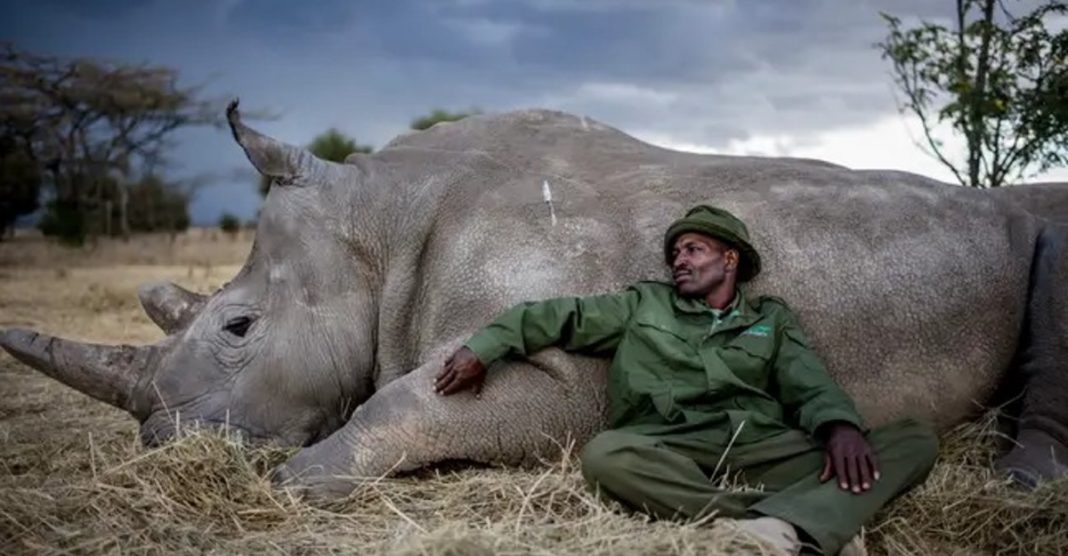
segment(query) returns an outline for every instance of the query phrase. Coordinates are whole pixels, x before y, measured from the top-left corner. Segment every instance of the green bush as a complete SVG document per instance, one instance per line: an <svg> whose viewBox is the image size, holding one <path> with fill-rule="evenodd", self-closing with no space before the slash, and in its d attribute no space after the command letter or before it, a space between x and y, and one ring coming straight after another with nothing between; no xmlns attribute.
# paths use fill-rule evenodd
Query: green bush
<svg viewBox="0 0 1068 556"><path fill-rule="evenodd" d="M228 212L221 214L219 219L218 226L221 230L229 235L233 236L237 234L241 227L241 222L238 217Z"/></svg>
<svg viewBox="0 0 1068 556"><path fill-rule="evenodd" d="M61 243L72 246L83 246L86 235L84 212L78 204L74 202L53 200L47 203L43 214L37 225L44 235L56 237Z"/></svg>
<svg viewBox="0 0 1068 556"><path fill-rule="evenodd" d="M123 233L119 183L116 179L106 176L84 181L96 187L96 194L93 198L53 200L46 204L44 214L37 225L46 236L52 236L69 245L82 245L87 236L117 236ZM150 175L128 185L127 224L131 233L148 232L182 232L191 225L188 211L189 195L175 184L166 182L160 176Z"/></svg>

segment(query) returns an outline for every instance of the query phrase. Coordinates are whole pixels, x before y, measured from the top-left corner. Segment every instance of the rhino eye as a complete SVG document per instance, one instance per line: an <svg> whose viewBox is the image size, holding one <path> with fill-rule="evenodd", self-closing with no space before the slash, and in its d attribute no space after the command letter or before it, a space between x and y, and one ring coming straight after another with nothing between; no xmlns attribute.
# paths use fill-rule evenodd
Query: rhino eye
<svg viewBox="0 0 1068 556"><path fill-rule="evenodd" d="M246 334L253 321L249 316L239 316L231 319L223 326L224 330L239 337L244 337Z"/></svg>

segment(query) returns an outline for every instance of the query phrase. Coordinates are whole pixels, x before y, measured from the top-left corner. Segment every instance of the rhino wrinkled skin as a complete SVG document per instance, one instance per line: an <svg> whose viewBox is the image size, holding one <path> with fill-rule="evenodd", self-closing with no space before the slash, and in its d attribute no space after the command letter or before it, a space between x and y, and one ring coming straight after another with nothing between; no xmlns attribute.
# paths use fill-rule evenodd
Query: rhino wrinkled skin
<svg viewBox="0 0 1068 556"><path fill-rule="evenodd" d="M152 445L193 424L228 425L251 439L304 447L277 473L277 478L327 496L345 495L356 478L406 471L447 460L523 465L554 454L569 437L581 443L603 426L607 361L547 350L528 360L494 365L480 400L469 394L437 397L430 386L445 357L473 332L510 305L523 300L617 290L639 279L669 279L659 251L665 227L692 205L707 201L728 209L747 221L766 268L748 291L788 299L831 371L873 426L904 416L930 419L943 429L975 415L1006 377L1045 384L1038 398L1024 396L1024 413L1046 437L1064 441L1068 310L1057 280L1068 275L1062 230L1053 221L1068 214L1065 187L1044 185L1023 196L959 188L902 172L858 171L814 160L688 154L654 147L585 117L540 110L474 117L399 137L374 155L356 154L336 165L262 135L241 124L235 103L228 112L234 136L256 168L276 181L263 206L252 251L238 276L207 297L164 283L147 286L139 293L147 312L169 335L156 345L111 347L78 343L22 330L4 331L0 344L22 361L98 399L126 409L141 422L141 439ZM555 223L543 196L548 183Z"/></svg>

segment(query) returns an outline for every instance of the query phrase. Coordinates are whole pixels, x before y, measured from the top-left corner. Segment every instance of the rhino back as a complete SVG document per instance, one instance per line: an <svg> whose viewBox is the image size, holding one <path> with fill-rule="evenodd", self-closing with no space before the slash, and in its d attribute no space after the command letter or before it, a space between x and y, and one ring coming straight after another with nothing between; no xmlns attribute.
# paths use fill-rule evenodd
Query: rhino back
<svg viewBox="0 0 1068 556"><path fill-rule="evenodd" d="M1011 360L1021 326L1036 225L1029 215L988 195L897 172L858 172L819 161L687 154L654 147L594 121L555 112L531 111L468 119L397 139L378 156L384 163L407 168L432 159L435 170L411 175L402 186L405 206L419 215L423 227L410 238L412 256L395 260L417 275L404 295L383 297L383 313L404 314L406 346L396 343L392 350L407 349L407 356L382 350L383 360L420 360L441 344L469 334L509 306L520 301L618 290L639 279L668 279L662 252L662 235L668 224L695 203L708 202L727 208L745 220L765 263L763 274L748 288L751 294L769 293L785 298L797 312L815 348L825 358L833 375L855 398L863 414L875 425L903 415L926 417L947 426L976 411ZM548 182L557 221L554 225L543 197L543 182Z"/></svg>
<svg viewBox="0 0 1068 556"><path fill-rule="evenodd" d="M1017 204L1031 213L1057 223L1068 224L1068 183L1045 182L1009 187L1003 187L990 191L991 194Z"/></svg>

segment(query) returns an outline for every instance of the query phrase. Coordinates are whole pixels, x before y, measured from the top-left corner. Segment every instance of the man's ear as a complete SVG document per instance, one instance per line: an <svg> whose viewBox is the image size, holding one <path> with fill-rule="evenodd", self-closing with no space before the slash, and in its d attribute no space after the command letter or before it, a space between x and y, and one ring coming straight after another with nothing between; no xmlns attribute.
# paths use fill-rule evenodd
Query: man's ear
<svg viewBox="0 0 1068 556"><path fill-rule="evenodd" d="M726 269L733 271L738 269L740 258L739 250L731 248L726 250L725 254L726 264Z"/></svg>

